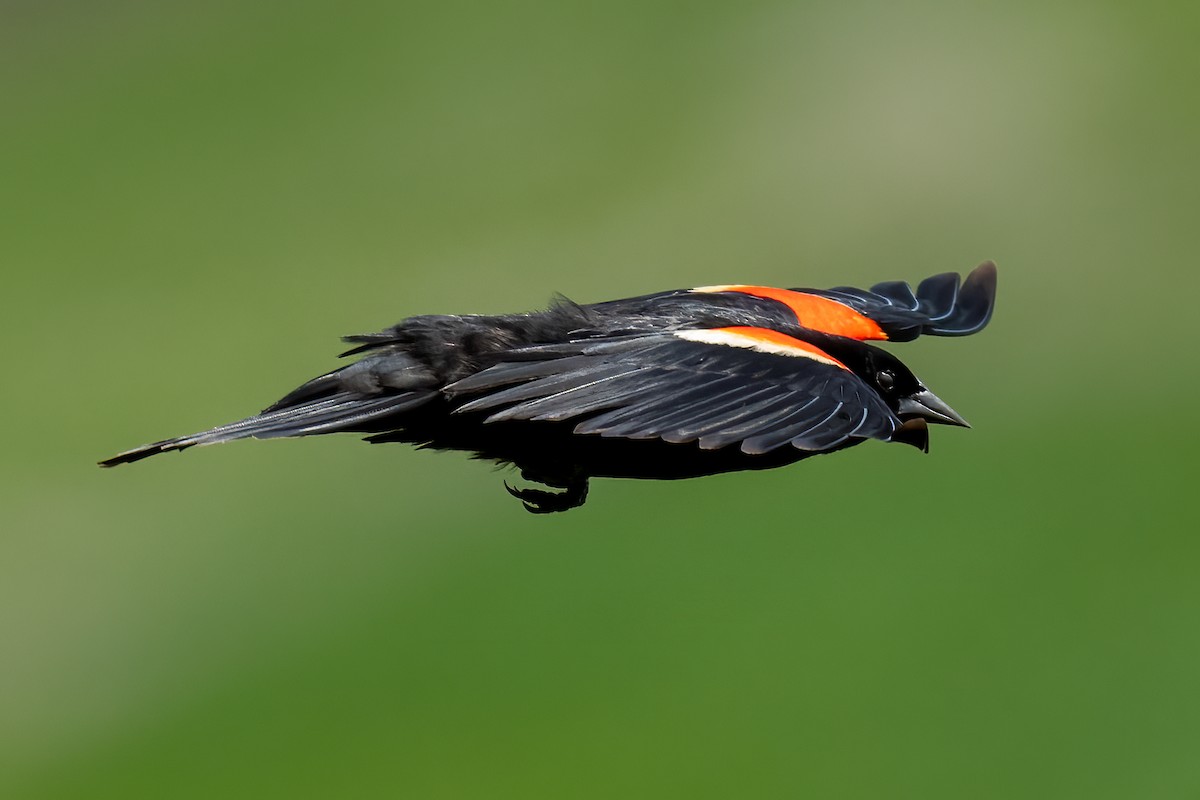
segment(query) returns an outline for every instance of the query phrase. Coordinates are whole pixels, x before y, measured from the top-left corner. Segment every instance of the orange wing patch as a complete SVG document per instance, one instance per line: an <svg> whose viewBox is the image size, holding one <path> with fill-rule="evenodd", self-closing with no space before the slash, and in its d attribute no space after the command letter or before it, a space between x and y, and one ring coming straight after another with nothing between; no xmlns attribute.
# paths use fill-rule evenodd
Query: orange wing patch
<svg viewBox="0 0 1200 800"><path fill-rule="evenodd" d="M714 329L690 330L674 331L675 336L686 340L708 344L745 348L771 354L806 358L844 369L848 369L845 365L819 348L809 343L788 335L770 329L745 326L737 326Z"/></svg>
<svg viewBox="0 0 1200 800"><path fill-rule="evenodd" d="M702 293L736 292L779 302L789 307L797 317L799 324L808 329L859 340L887 340L887 335L876 322L842 303L826 298L785 289L745 285L721 285L695 288L690 291Z"/></svg>

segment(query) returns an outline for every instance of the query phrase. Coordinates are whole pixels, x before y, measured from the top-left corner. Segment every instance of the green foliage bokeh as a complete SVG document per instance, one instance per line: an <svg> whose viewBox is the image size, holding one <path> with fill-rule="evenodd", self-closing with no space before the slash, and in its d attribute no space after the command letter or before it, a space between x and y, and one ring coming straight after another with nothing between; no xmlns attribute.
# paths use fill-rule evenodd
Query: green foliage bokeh
<svg viewBox="0 0 1200 800"><path fill-rule="evenodd" d="M693 3L86 3L61 1L0 6L0 260L6 365L0 522L0 793L3 797L793 798L1176 798L1200 793L1200 552L1193 502L1197 373L1193 349L1198 133L1193 7L1185 4ZM126 447L242 417L335 363L339 335L377 329L414 313L512 312L546 304L555 291L584 302L715 282L824 287L965 271L987 257L1000 263L1000 301L992 327L969 340L922 340L893 350L976 428L933 430L932 454L874 443L782 470L672 483L597 481L583 510L536 519L503 492L497 472L460 456L363 445L352 437L229 445L103 472L93 462Z"/></svg>

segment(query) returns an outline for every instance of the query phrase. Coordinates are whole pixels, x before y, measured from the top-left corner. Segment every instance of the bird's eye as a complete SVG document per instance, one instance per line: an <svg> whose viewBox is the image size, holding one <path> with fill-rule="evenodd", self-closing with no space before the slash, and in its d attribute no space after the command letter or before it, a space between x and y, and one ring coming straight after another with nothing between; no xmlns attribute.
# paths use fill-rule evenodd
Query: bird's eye
<svg viewBox="0 0 1200 800"><path fill-rule="evenodd" d="M891 390L895 384L895 374L890 370L882 370L877 373L876 380L878 386L885 391Z"/></svg>

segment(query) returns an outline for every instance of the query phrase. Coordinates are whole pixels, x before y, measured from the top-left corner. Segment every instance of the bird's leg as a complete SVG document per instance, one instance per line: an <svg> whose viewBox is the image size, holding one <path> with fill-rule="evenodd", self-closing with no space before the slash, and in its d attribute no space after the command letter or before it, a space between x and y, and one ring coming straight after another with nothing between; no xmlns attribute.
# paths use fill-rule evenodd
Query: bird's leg
<svg viewBox="0 0 1200 800"><path fill-rule="evenodd" d="M539 514L565 511L583 505L586 500L589 487L587 475L575 468L566 474L561 472L545 473L528 468L522 468L522 479L565 490L561 492L552 492L534 489L517 489L505 483L506 490L513 496L521 500L529 512Z"/></svg>

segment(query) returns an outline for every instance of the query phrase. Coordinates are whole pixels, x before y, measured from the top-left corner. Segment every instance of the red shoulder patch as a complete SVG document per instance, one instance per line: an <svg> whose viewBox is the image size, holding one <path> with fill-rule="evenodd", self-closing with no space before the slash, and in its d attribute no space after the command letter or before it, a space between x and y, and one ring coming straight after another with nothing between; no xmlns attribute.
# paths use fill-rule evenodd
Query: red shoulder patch
<svg viewBox="0 0 1200 800"><path fill-rule="evenodd" d="M779 302L789 307L796 316L800 325L811 330L858 340L887 340L888 336L876 322L846 305L827 298L779 288L743 285L721 285L696 288L690 291L703 293L736 292Z"/></svg>

